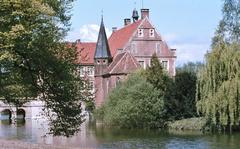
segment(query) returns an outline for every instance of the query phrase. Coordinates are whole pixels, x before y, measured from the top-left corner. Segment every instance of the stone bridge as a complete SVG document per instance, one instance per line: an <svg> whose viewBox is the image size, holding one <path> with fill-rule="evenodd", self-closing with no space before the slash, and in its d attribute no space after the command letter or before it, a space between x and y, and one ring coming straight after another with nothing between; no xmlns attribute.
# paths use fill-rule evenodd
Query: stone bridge
<svg viewBox="0 0 240 149"><path fill-rule="evenodd" d="M0 102L0 120L3 119L16 119L14 118L23 119L28 119L37 118L41 116L41 114L40 116L44 104L40 101L34 101L27 103L22 106L23 107L18 107L18 111L15 106L7 104L5 104L2 102Z"/></svg>

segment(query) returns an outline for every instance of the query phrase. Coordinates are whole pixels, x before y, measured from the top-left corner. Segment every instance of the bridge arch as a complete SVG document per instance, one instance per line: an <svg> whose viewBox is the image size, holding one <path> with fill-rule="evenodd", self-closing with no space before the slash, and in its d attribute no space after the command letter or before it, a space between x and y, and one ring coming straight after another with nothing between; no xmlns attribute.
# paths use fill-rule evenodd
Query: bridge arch
<svg viewBox="0 0 240 149"><path fill-rule="evenodd" d="M2 110L0 114L1 114L1 119L9 119L9 121L12 117L12 113L10 109L6 109Z"/></svg>
<svg viewBox="0 0 240 149"><path fill-rule="evenodd" d="M25 110L20 108L21 109L17 109L16 113L17 115L17 119L25 119L26 115L26 114Z"/></svg>

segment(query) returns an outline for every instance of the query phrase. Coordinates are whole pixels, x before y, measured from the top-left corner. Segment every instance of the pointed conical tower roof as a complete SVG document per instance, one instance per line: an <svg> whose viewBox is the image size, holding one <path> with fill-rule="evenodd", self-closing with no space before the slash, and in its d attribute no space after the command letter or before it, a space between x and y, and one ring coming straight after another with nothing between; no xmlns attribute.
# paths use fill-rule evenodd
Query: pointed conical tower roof
<svg viewBox="0 0 240 149"><path fill-rule="evenodd" d="M108 40L106 34L105 27L103 22L103 18L102 17L101 24L100 28L97 42L96 47L94 58L95 59L112 59L111 53L109 47Z"/></svg>

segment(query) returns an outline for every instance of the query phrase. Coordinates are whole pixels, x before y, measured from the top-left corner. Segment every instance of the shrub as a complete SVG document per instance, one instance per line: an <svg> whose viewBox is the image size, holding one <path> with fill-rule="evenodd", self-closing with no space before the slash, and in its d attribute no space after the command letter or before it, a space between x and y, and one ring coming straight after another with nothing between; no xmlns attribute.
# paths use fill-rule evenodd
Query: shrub
<svg viewBox="0 0 240 149"><path fill-rule="evenodd" d="M149 83L146 80L140 73L136 73L129 76L127 80L118 85L110 94L106 103L103 108L103 119L104 123L108 125L121 127L124 128L159 128L165 126L165 121L162 119L164 107L163 97L160 97L160 92L156 89Z"/></svg>

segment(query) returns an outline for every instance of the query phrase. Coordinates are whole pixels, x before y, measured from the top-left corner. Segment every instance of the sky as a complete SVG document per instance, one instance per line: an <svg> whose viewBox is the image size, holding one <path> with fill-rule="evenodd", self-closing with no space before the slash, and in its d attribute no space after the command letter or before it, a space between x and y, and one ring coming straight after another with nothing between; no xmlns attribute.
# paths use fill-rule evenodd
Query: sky
<svg viewBox="0 0 240 149"><path fill-rule="evenodd" d="M210 50L211 40L222 16L222 0L76 0L72 9L71 30L66 38L69 41L75 41L79 38L81 41L96 42L102 14L103 14L104 22L106 29L107 35L110 36L112 31L112 27L123 28L123 20L126 18L131 18L133 9L136 8L140 12L141 7L150 9L150 19L154 26L171 48L177 48L177 58L176 65L180 66L185 63L190 62L204 61L204 54Z"/></svg>

